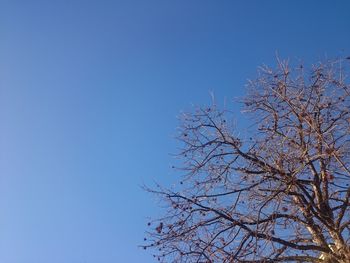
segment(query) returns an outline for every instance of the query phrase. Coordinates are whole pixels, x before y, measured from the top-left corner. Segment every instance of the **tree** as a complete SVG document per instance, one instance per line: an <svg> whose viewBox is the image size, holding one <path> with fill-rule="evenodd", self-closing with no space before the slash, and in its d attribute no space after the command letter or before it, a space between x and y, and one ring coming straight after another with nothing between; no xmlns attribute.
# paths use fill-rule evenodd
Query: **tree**
<svg viewBox="0 0 350 263"><path fill-rule="evenodd" d="M290 67L287 62L278 60L276 70L265 66L260 68L258 78L248 83L248 96L243 100L244 110L254 121L250 132L239 137L233 124L231 113L216 106L198 108L192 113L182 115L179 137L183 147L179 155L183 161L181 169L184 174L179 189L166 189L160 186L147 190L160 196L166 206L166 212L163 217L150 223L150 229L144 248L156 249L155 257L164 262L318 262L350 263L350 257L350 102L350 87L346 79L346 60L328 61L316 64L307 70L302 66Z"/></svg>

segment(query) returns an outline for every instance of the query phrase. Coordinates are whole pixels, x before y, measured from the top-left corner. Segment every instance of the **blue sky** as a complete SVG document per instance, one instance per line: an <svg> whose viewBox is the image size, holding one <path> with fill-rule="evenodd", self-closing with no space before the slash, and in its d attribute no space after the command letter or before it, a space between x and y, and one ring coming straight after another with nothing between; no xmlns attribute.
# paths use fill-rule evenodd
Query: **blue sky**
<svg viewBox="0 0 350 263"><path fill-rule="evenodd" d="M100 263L123 262L154 262L150 253L136 247L142 243L148 216L154 217L161 213L153 197L141 190L142 183L150 185L155 181L168 185L177 181L179 174L171 171L172 157L168 154L176 152L177 143L173 139L178 123L176 117L182 110L190 109L192 104L202 105L210 102L210 92L214 93L219 104L244 94L246 80L255 76L257 67L263 63L274 65L276 52L283 58L314 62L325 57L350 56L350 1L215 1L201 0L49 1L12 1L0 0L0 263ZM238 114L238 105L232 104L237 113L237 123L244 121Z"/></svg>

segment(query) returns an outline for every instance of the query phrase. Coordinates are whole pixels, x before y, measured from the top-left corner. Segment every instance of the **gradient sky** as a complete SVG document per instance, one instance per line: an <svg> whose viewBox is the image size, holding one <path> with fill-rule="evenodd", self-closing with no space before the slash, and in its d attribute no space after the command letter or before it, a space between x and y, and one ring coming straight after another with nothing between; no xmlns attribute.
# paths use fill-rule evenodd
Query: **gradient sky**
<svg viewBox="0 0 350 263"><path fill-rule="evenodd" d="M140 187L143 183L151 185L156 181L166 185L176 182L179 174L171 171L172 157L168 154L176 152L177 143L173 139L178 123L176 117L182 110L191 109L192 104L206 104L210 102L210 92L214 92L217 101L222 104L225 99L230 103L233 97L244 95L246 79L255 77L257 66L263 64L274 65L276 52L283 58L314 62L325 57L350 56L350 1L238 1L178 0L72 1L0 0L0 248L0 263L101 263L124 262L154 262L151 253L136 247L143 242L148 216L155 216L161 212L152 196L142 191ZM243 121L238 114L237 122Z"/></svg>

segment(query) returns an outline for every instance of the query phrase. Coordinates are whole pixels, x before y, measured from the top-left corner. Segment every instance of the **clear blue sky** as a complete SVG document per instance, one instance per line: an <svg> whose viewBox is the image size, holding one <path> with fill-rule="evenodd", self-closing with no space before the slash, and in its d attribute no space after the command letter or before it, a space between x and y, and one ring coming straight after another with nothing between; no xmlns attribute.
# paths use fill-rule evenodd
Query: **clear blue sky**
<svg viewBox="0 0 350 263"><path fill-rule="evenodd" d="M213 90L219 102L243 95L246 80L255 76L257 66L263 63L273 64L276 52L281 56L311 62L327 56L350 56L350 1L233 1L183 0L68 1L0 0L0 263L81 263L154 262L150 253L136 247L142 242L148 216L155 216L160 213L153 197L143 192L140 187L143 183L150 184L156 181L168 184L175 182L178 174L171 172L172 157L168 154L176 151L176 142L172 139L177 123L176 117L181 110L190 108L191 104L204 104L210 101L209 93Z"/></svg>

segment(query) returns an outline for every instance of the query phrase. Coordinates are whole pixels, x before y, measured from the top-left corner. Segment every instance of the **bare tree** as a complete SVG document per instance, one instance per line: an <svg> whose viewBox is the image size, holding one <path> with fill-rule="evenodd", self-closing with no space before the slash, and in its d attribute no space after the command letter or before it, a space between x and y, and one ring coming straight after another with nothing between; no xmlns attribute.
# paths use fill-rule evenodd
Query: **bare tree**
<svg viewBox="0 0 350 263"><path fill-rule="evenodd" d="M239 136L232 122L230 111L220 110L214 105L207 108L198 108L192 113L182 115L179 138L183 146L179 156L184 159L182 169L184 176L179 189L165 189L161 187L147 190L160 196L166 206L165 216L149 223L150 227L144 247L156 249L155 257L164 262L323 262L346 263L350 262L350 121L350 87L346 79L346 60L328 61L316 64L306 71L302 66L290 67L287 61L278 61L276 70L265 67L260 68L258 78L248 83L248 96L242 100L244 111L252 116L254 132Z"/></svg>

